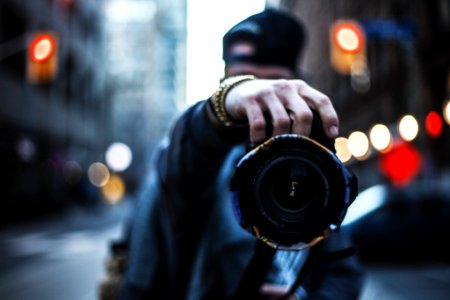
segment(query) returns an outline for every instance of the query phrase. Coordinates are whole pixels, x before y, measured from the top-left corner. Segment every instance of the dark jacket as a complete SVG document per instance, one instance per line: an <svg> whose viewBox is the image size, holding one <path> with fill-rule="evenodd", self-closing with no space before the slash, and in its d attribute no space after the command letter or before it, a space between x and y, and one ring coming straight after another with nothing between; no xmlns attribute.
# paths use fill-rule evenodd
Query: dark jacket
<svg viewBox="0 0 450 300"><path fill-rule="evenodd" d="M232 297L251 258L255 248L256 238L251 235L239 226L233 214L230 198L229 182L235 163L244 153L244 141L236 144L225 141L209 123L204 108L205 102L199 102L182 114L172 129L169 139L163 142L155 156L155 165L146 183L138 204L132 227L130 241L129 264L121 294L121 299L137 299L158 298L164 295L164 299L228 299ZM357 299L362 284L361 271L355 256L348 256L344 258L332 260L319 260L305 280L302 287L297 290L299 298L306 295L322 296L320 299ZM292 283L308 255L308 251L300 252L286 252L278 251L273 260L273 267L268 272L266 278L272 282L285 283ZM336 234L326 240L321 246L326 254L350 246L342 234Z"/></svg>

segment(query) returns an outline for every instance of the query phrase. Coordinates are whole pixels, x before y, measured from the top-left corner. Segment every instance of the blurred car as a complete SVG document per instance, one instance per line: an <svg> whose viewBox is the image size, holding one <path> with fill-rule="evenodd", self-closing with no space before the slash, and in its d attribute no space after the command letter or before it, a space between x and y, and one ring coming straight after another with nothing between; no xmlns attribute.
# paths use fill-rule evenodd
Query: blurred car
<svg viewBox="0 0 450 300"><path fill-rule="evenodd" d="M401 188L394 187L389 185L376 185L361 192L350 207L342 224L342 230L348 230L358 248L361 258L366 261L394 261L398 262L405 261L450 261L450 246L448 242L450 235L450 185L427 182L420 182Z"/></svg>

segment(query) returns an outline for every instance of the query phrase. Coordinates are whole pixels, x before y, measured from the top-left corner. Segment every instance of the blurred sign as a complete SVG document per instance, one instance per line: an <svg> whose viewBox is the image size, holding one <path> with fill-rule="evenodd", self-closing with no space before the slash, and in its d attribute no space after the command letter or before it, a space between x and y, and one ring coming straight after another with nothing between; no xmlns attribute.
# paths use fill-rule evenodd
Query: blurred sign
<svg viewBox="0 0 450 300"><path fill-rule="evenodd" d="M376 20L364 21L361 23L364 28L367 38L372 39L384 39L407 40L411 40L415 39L416 35L416 27L414 23L410 21L391 20L388 19L384 20Z"/></svg>

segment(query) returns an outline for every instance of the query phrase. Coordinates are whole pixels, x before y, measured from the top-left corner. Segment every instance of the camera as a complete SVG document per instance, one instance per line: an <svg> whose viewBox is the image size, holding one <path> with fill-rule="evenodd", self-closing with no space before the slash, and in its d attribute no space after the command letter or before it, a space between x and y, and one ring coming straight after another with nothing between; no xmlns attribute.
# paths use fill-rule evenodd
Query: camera
<svg viewBox="0 0 450 300"><path fill-rule="evenodd" d="M357 195L357 179L353 172L342 163L334 153L334 141L328 138L322 130L320 119L315 113L310 137L296 134L285 134L271 137L267 141L246 153L237 164L231 183L231 189L233 193L233 205L236 217L242 227L273 248L301 250L324 238L334 230L338 230L348 208Z"/></svg>

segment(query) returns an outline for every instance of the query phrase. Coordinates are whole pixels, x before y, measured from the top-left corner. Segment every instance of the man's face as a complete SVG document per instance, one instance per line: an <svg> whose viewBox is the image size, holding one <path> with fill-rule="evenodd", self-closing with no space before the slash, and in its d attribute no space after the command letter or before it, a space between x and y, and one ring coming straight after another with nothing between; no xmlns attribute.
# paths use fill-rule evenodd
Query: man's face
<svg viewBox="0 0 450 300"><path fill-rule="evenodd" d="M290 69L284 66L272 65L260 65L252 63L235 63L226 65L225 70L225 77L240 75L253 75L258 78L269 79L292 79L297 78L296 74ZM239 42L230 47L230 51L235 54L240 55L249 55L253 54L255 50L252 44L245 42Z"/></svg>

